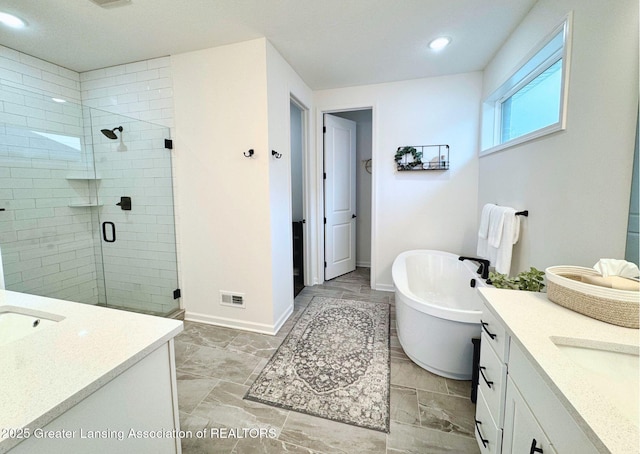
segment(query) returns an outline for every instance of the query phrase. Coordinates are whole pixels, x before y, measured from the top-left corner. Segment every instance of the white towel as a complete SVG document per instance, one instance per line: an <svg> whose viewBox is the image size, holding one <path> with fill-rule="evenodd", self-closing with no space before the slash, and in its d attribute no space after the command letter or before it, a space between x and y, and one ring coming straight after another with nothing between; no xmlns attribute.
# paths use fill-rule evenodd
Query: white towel
<svg viewBox="0 0 640 454"><path fill-rule="evenodd" d="M497 206L491 210L490 218L489 223L488 242L490 247L497 248L501 245L503 230L505 216L509 214L511 209L509 207Z"/></svg>
<svg viewBox="0 0 640 454"><path fill-rule="evenodd" d="M499 273L506 274L510 273L513 245L519 240L520 218L515 215L516 210L510 207L496 206L490 212L487 240L479 237L477 251L479 256L488 259Z"/></svg>
<svg viewBox="0 0 640 454"><path fill-rule="evenodd" d="M504 274L510 274L513 246L519 240L520 220L519 216L514 215L516 212L514 208L505 207L503 221L501 239L497 247L493 248L490 243L490 249L495 249L495 258L494 265L497 272Z"/></svg>
<svg viewBox="0 0 640 454"><path fill-rule="evenodd" d="M493 209L497 205L491 204L485 204L482 210L478 234L479 238L487 239L489 230L489 222L490 214Z"/></svg>
<svg viewBox="0 0 640 454"><path fill-rule="evenodd" d="M490 216L493 209L498 206L492 204L485 204L482 211L480 221L479 229L478 234L477 253L478 257L487 258L488 246L488 240Z"/></svg>

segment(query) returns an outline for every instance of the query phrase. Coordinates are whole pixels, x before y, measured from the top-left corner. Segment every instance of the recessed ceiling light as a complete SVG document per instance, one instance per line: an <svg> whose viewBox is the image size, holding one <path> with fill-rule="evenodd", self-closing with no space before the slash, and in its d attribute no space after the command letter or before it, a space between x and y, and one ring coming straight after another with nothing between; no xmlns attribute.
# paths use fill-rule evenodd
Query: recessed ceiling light
<svg viewBox="0 0 640 454"><path fill-rule="evenodd" d="M447 37L438 37L430 42L428 46L429 46L429 48L433 50L438 51L443 49L450 44L451 40L451 38Z"/></svg>
<svg viewBox="0 0 640 454"><path fill-rule="evenodd" d="M18 17L8 13L0 12L0 23L8 26L14 28L22 28L26 26L26 22Z"/></svg>

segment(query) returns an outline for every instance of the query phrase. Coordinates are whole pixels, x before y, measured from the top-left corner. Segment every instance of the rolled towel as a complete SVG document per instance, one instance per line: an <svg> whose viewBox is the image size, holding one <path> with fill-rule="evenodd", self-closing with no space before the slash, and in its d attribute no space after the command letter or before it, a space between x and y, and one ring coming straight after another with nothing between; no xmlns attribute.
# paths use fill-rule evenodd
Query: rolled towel
<svg viewBox="0 0 640 454"><path fill-rule="evenodd" d="M581 281L588 284L619 290L640 291L640 282L633 280L617 276L607 276L609 277L581 275Z"/></svg>

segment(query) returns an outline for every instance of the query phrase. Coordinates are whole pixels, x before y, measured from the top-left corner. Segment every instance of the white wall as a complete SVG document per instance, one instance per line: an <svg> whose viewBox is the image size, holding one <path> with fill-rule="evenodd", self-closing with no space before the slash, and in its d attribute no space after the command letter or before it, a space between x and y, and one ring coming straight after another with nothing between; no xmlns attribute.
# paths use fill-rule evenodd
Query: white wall
<svg viewBox="0 0 640 454"><path fill-rule="evenodd" d="M264 39L171 56L173 80L176 135L175 140L176 152L179 209L183 304L188 319L265 331L272 329L273 311L271 273L271 252L269 168L271 157L268 147L266 59ZM219 290L244 293L246 305L244 309L219 305ZM242 155L250 149L256 150L252 159Z"/></svg>
<svg viewBox="0 0 640 454"><path fill-rule="evenodd" d="M270 228L271 238L270 247L272 280L273 322L277 328L282 324L293 310L293 272L291 182L290 100L292 95L301 104L309 109L312 101L312 93L310 89L269 42L265 40L266 46L268 113L268 139L269 191ZM271 149L283 154L279 160L271 156Z"/></svg>
<svg viewBox="0 0 640 454"><path fill-rule="evenodd" d="M476 247L477 177L477 148L479 124L478 117L482 77L479 72L456 75L315 92L316 112L357 108L373 107L373 208L372 279L376 288L392 290L391 267L394 259L400 252L411 249L437 249L463 254L473 253ZM449 144L451 148L451 166L449 171L430 171L398 172L395 167L394 154L401 145ZM319 138L316 147L321 156L322 146Z"/></svg>
<svg viewBox="0 0 640 454"><path fill-rule="evenodd" d="M293 309L291 206L290 99L292 94L305 105L311 101L311 91L270 44L263 39L171 56L174 90L176 131L178 200L180 224L183 301L187 319L270 333L275 333ZM244 293L245 308L228 307L219 304L219 291ZM250 149L256 150L250 159L242 155ZM273 158L271 149L283 154L281 159Z"/></svg>
<svg viewBox="0 0 640 454"><path fill-rule="evenodd" d="M489 202L530 210L530 216L522 222L521 238L514 250L512 274L532 266L542 269L548 266L566 264L592 266L601 257L620 258L624 257L634 141L638 101L638 0L625 0L586 2L578 0L539 0L484 71L483 98L497 88L530 50L559 24L569 11L573 10L573 30L567 125L567 130L540 139L480 158L479 207Z"/></svg>

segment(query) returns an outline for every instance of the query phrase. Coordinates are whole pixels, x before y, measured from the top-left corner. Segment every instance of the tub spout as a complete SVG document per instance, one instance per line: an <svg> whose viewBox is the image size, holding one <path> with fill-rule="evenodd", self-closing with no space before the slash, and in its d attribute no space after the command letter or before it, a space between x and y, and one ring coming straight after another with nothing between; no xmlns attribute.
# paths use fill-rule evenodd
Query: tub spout
<svg viewBox="0 0 640 454"><path fill-rule="evenodd" d="M460 256L458 259L461 261L468 260L473 261L479 264L479 268L478 268L477 272L481 277L483 279L488 279L489 275L489 271L490 261L482 258L470 257Z"/></svg>

